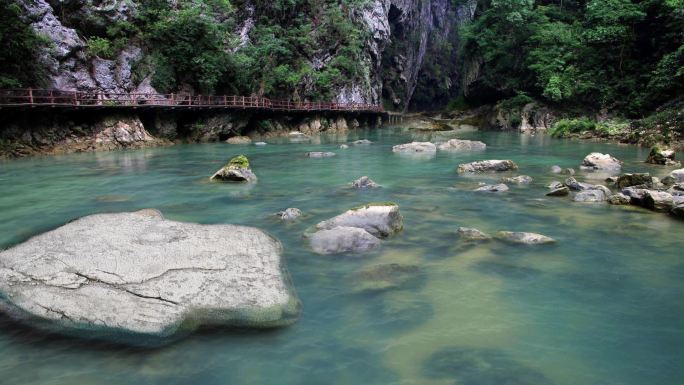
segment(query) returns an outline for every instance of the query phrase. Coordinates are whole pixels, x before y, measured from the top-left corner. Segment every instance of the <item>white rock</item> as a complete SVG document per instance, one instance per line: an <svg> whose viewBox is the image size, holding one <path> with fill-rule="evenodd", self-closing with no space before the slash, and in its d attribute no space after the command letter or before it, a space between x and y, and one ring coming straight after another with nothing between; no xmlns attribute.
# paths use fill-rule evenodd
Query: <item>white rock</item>
<svg viewBox="0 0 684 385"><path fill-rule="evenodd" d="M309 152L305 154L307 155L306 156L310 158L325 158L337 156L336 155L334 152Z"/></svg>
<svg viewBox="0 0 684 385"><path fill-rule="evenodd" d="M402 153L432 153L436 152L436 145L432 143L428 142L411 142L413 143L404 144L393 146L392 151Z"/></svg>
<svg viewBox="0 0 684 385"><path fill-rule="evenodd" d="M202 325L230 325L268 327L290 324L298 317L299 303L291 290L281 259L282 247L277 240L258 229L231 225L204 225L166 220L154 209L134 213L100 214L82 218L0 253L0 307L13 318L43 329L69 334L141 344L163 342L190 332Z"/></svg>
<svg viewBox="0 0 684 385"><path fill-rule="evenodd" d="M670 175L672 177L678 182L684 182L684 169L678 169L673 171L672 171Z"/></svg>
<svg viewBox="0 0 684 385"><path fill-rule="evenodd" d="M316 230L328 230L333 228L342 226L347 227L357 227L365 230L376 237L386 237L394 234L400 231L403 227L403 218L397 205L386 203L371 203L347 211L337 216L325 221L321 222L316 225Z"/></svg>
<svg viewBox="0 0 684 385"><path fill-rule="evenodd" d="M608 154L604 154L595 152L586 156L583 161L580 167L585 170L591 170L614 171L620 171L622 166L622 162Z"/></svg>

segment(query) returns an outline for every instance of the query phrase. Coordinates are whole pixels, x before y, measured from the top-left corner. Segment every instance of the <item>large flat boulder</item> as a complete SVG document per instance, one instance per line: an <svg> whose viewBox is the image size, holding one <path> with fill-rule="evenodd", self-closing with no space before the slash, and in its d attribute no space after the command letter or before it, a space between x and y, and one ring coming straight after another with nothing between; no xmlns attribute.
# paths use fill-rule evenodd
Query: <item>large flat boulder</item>
<svg viewBox="0 0 684 385"><path fill-rule="evenodd" d="M277 240L258 229L231 225L204 225L166 220L154 209L135 213L101 214L85 217L38 236L0 253L0 309L14 319L45 330L83 337L111 340L122 343L145 344L161 344L184 335L203 325L227 326L272 327L290 324L298 318L300 304L292 290L281 258L282 246Z"/></svg>
<svg viewBox="0 0 684 385"><path fill-rule="evenodd" d="M511 160L483 160L459 165L457 171L460 173L473 173L496 172L502 172L507 171L519 169L518 168L517 164Z"/></svg>

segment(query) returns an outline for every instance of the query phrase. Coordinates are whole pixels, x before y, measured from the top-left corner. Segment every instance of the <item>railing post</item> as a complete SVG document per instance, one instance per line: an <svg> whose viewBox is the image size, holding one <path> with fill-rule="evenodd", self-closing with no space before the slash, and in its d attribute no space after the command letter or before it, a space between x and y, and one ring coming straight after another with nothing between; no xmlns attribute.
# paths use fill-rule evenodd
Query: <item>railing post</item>
<svg viewBox="0 0 684 385"><path fill-rule="evenodd" d="M77 95L77 91L74 91L73 94L73 103L74 105L78 105Z"/></svg>
<svg viewBox="0 0 684 385"><path fill-rule="evenodd" d="M50 90L49 96L50 104L54 104L54 99L53 90Z"/></svg>
<svg viewBox="0 0 684 385"><path fill-rule="evenodd" d="M32 106L33 103L33 92L32 88L30 88L28 89L29 97L29 101Z"/></svg>

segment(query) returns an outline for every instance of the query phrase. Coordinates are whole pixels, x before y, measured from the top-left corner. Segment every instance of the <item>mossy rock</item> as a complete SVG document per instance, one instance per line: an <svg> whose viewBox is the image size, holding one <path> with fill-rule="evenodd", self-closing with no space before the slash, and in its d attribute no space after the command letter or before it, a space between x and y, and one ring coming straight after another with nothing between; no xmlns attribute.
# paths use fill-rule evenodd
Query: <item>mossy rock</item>
<svg viewBox="0 0 684 385"><path fill-rule="evenodd" d="M250 168L250 164L248 158L244 155L238 155L233 158L229 161L228 166L237 167L237 168L246 169Z"/></svg>

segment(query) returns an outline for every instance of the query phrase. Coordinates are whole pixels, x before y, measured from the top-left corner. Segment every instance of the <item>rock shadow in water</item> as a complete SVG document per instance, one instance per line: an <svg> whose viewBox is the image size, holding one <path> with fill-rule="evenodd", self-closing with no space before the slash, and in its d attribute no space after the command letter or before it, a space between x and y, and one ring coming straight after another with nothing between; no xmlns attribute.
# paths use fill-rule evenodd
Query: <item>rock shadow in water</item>
<svg viewBox="0 0 684 385"><path fill-rule="evenodd" d="M553 385L552 381L547 378L541 373L514 360L501 351L493 349L477 349L453 347L441 350L431 355L423 365L423 372L426 377L454 379L458 385Z"/></svg>
<svg viewBox="0 0 684 385"><path fill-rule="evenodd" d="M399 299L395 297L391 297L377 293L375 293L364 298L364 305L368 312L370 318L374 320L373 325L380 333L390 333L407 330L418 326L426 322L433 317L434 313L433 305L425 298L419 297L409 296Z"/></svg>

